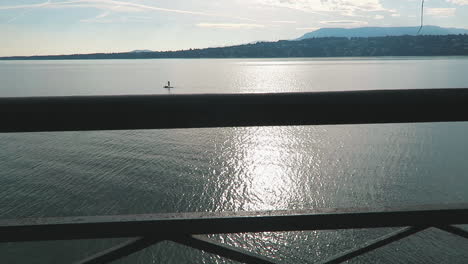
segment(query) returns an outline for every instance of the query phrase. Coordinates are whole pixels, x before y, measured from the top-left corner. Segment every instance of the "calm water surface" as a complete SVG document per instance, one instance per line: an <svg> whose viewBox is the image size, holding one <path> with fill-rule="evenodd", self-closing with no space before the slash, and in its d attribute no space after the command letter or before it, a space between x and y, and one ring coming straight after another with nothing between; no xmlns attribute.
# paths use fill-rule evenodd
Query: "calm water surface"
<svg viewBox="0 0 468 264"><path fill-rule="evenodd" d="M468 202L467 123L423 124L275 127L47 133L0 134L0 218L182 212L231 211L302 209L332 207L373 207ZM170 80L175 87L170 93L245 93L385 89L468 87L468 57L440 58L283 59L205 60L124 60L0 62L0 96L102 95L107 94L160 94L169 93L161 85ZM393 229L247 234L212 236L218 240L291 263L312 263L392 231ZM349 263L468 263L468 241L434 230L429 230L356 259ZM74 241L76 242L14 243L0 245L3 263L64 263L82 258L119 241ZM118 263L232 263L220 258L168 242L156 245Z"/></svg>

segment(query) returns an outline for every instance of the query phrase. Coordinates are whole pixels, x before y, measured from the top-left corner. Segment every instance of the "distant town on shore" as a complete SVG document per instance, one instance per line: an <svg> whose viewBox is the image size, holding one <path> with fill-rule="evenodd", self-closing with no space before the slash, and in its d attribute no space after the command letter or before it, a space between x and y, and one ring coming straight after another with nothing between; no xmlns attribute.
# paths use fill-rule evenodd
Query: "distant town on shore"
<svg viewBox="0 0 468 264"><path fill-rule="evenodd" d="M464 29L444 28L433 26L428 26L423 28L418 36L418 27L372 28L336 29L338 28L320 29L306 34L296 40L282 40L274 42L259 42L241 45L200 49L194 49L171 51L136 50L131 52L58 55L24 56L1 57L0 60L62 60L85 59L136 59L191 58L272 58L295 57L351 57L384 56L468 56L468 30Z"/></svg>

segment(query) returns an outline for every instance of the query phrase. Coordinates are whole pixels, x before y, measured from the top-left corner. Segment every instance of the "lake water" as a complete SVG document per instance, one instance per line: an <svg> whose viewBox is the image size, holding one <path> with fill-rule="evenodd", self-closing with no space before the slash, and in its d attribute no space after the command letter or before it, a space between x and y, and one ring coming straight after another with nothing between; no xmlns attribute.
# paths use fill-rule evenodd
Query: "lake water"
<svg viewBox="0 0 468 264"><path fill-rule="evenodd" d="M468 202L467 123L273 127L120 131L0 134L0 218L39 217L184 212L275 210L293 209L400 206ZM111 94L163 94L169 92L161 86L169 79L176 88L171 90L172 94L209 93L246 93L428 88L453 88L468 87L468 57L433 58L274 59L154 60L26 61L0 61L0 96L106 95ZM312 263L387 233L394 229L246 234L211 236L215 239L290 263ZM348 263L468 263L468 241L431 229L355 259ZM33 243L13 243L0 245L1 263L67 263L107 247L121 240L100 240ZM232 263L217 257L171 243L166 241L116 263Z"/></svg>

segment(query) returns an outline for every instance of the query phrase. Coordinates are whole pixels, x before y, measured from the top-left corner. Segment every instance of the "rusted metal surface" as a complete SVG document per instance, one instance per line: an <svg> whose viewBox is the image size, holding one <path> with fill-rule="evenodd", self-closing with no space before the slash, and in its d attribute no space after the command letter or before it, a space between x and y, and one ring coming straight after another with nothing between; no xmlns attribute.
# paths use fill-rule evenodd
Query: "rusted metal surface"
<svg viewBox="0 0 468 264"><path fill-rule="evenodd" d="M0 132L78 131L95 130L145 129L184 128L251 126L318 125L327 124L352 124L463 121L468 121L468 88L454 89L379 90L365 91L257 94L212 94L190 95L149 95L49 97L21 98L0 98Z"/></svg>

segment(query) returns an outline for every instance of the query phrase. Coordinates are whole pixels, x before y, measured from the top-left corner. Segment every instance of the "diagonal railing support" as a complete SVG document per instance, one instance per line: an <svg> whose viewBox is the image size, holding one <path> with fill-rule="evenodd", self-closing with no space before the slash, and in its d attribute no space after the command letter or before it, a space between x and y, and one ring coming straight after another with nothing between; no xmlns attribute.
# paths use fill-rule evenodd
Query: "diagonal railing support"
<svg viewBox="0 0 468 264"><path fill-rule="evenodd" d="M465 230L461 228L455 226L447 225L445 226L437 226L437 228L455 235L462 237L466 239L468 239L468 231Z"/></svg>
<svg viewBox="0 0 468 264"><path fill-rule="evenodd" d="M243 263L252 264L279 264L280 262L245 250L221 243L203 236L185 235L187 236L181 236L171 240L175 242L181 244L220 256L229 259Z"/></svg>
<svg viewBox="0 0 468 264"><path fill-rule="evenodd" d="M145 237L141 238L134 238L115 246L101 252L97 253L82 260L76 262L73 264L100 264L109 263L127 256L137 252L157 243L161 242L163 240L153 237Z"/></svg>
<svg viewBox="0 0 468 264"><path fill-rule="evenodd" d="M359 247L343 252L324 261L319 263L324 264L339 264L361 255L387 245L391 243L402 239L412 235L428 228L426 225L421 227L410 227L399 230L383 236L374 240L369 241Z"/></svg>

